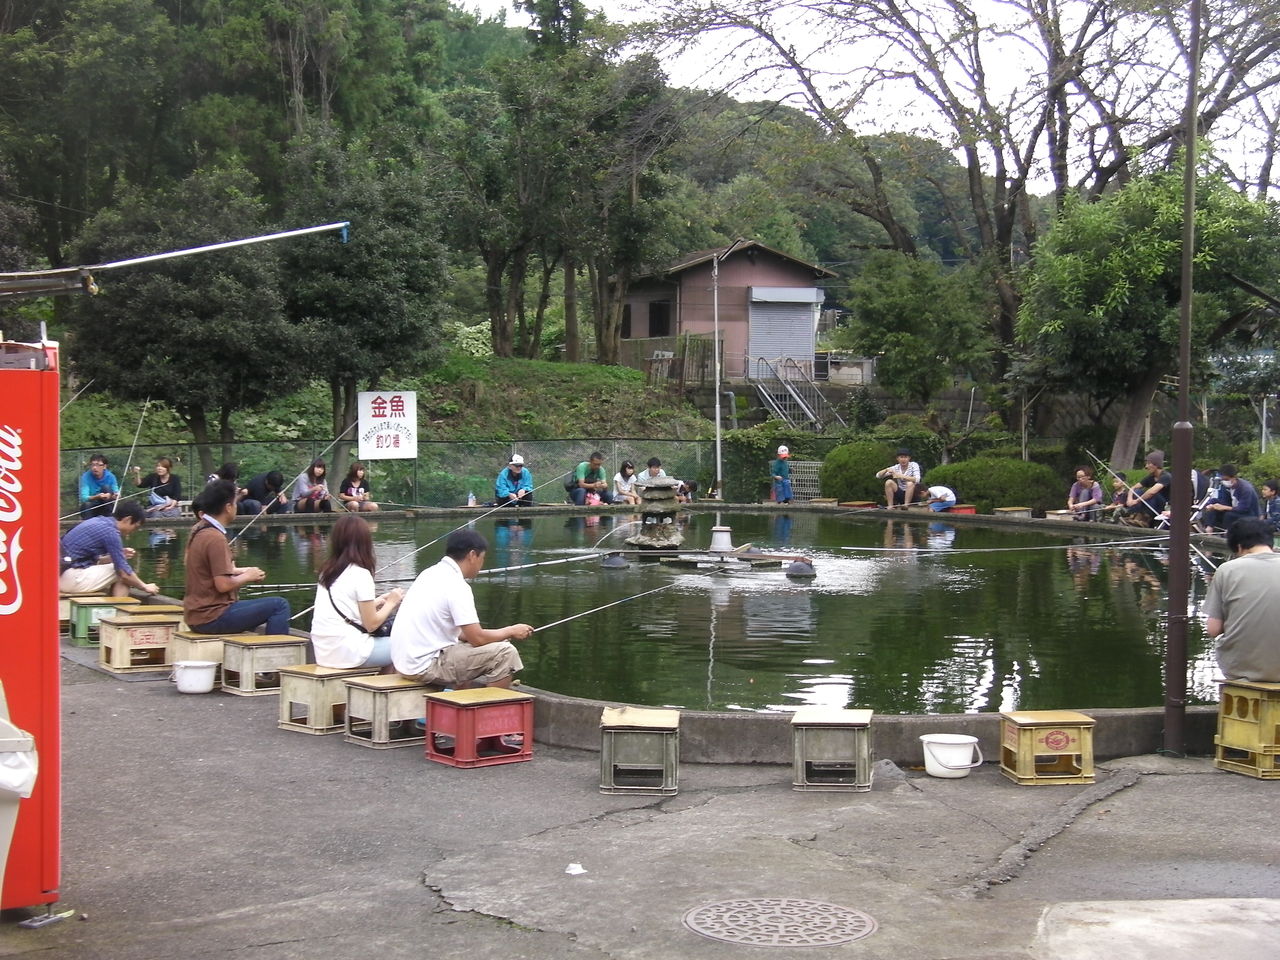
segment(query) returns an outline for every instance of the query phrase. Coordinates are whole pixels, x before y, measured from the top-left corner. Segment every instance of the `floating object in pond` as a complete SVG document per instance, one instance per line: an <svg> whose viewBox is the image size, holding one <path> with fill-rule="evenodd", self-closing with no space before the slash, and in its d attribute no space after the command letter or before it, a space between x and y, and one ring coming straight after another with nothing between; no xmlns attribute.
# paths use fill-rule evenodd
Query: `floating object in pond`
<svg viewBox="0 0 1280 960"><path fill-rule="evenodd" d="M727 526L712 526L712 536L709 550L714 553L733 553L735 549L732 544L731 533L732 535L732 528Z"/></svg>
<svg viewBox="0 0 1280 960"><path fill-rule="evenodd" d="M816 577L816 571L812 563L807 560L795 560L787 567L785 572L788 577Z"/></svg>
<svg viewBox="0 0 1280 960"><path fill-rule="evenodd" d="M630 565L626 558L620 553L614 552L605 557L601 564L604 569L627 569Z"/></svg>

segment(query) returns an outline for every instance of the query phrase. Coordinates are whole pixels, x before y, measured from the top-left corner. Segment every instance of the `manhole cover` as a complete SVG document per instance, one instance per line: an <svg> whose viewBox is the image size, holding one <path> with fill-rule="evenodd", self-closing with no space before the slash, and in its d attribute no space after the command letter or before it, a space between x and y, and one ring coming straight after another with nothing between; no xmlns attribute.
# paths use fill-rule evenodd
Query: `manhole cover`
<svg viewBox="0 0 1280 960"><path fill-rule="evenodd" d="M693 908L684 915L683 922L690 930L708 938L731 943L768 946L827 946L845 943L867 936L877 929L874 918L859 911L824 902L789 898L767 898L720 901Z"/></svg>

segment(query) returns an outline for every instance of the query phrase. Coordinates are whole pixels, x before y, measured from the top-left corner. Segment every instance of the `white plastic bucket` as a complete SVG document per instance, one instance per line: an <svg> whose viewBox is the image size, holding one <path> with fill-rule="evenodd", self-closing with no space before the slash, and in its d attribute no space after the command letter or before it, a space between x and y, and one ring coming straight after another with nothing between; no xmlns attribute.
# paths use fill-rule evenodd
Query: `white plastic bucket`
<svg viewBox="0 0 1280 960"><path fill-rule="evenodd" d="M926 773L931 776L942 778L965 778L971 769L982 764L984 760L976 737L962 734L929 734L920 736L924 751Z"/></svg>
<svg viewBox="0 0 1280 960"><path fill-rule="evenodd" d="M192 660L190 661L176 661L173 665L174 670L173 677L177 684L178 691L182 693L207 693L213 690L217 662Z"/></svg>

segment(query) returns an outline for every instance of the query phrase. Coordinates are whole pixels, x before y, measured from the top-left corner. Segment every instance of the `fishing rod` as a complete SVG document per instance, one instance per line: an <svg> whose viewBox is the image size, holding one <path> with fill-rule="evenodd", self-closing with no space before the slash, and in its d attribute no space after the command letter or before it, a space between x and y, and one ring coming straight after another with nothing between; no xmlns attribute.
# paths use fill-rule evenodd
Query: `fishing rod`
<svg viewBox="0 0 1280 960"><path fill-rule="evenodd" d="M1020 547L968 548L951 549L944 552L950 554L1024 552L1049 550L1082 549L1122 546L1131 546L1135 544L1158 543L1167 542L1170 538L1166 535L1082 544L1060 544ZM880 553L885 552L919 552L915 548L841 546L841 550L855 552Z"/></svg>
<svg viewBox="0 0 1280 960"><path fill-rule="evenodd" d="M64 404L60 408L59 412L61 413L96 381L96 378L92 378Z"/></svg>
<svg viewBox="0 0 1280 960"><path fill-rule="evenodd" d="M412 557L455 532L502 509L509 509L507 504L503 503L496 506L475 517L469 519L455 528L419 547L407 554L383 565L373 572L375 577L380 573ZM534 488L534 492L552 483L560 482L561 477L555 477ZM295 620L314 610L314 604L289 619ZM397 582L396 580L383 580L384 583ZM416 579L416 577L403 579L405 580Z"/></svg>
<svg viewBox="0 0 1280 960"><path fill-rule="evenodd" d="M676 580L659 587L593 608L535 628L531 632L536 633L609 608L618 605L632 601L670 588L676 585Z"/></svg>
<svg viewBox="0 0 1280 960"><path fill-rule="evenodd" d="M268 511L275 498L263 504L260 510L242 528L229 538L228 542L233 543L255 522ZM311 459L312 464L316 460L322 458L331 449L336 446L349 431L358 425L358 421L354 421L341 431L333 441L316 456ZM297 474L286 486L293 486L308 471L310 465Z"/></svg>
<svg viewBox="0 0 1280 960"><path fill-rule="evenodd" d="M138 439L140 435L140 431L150 402L150 397L148 396L141 412L131 447L124 467L121 476L127 476L131 468L133 455L136 449ZM120 501L120 498L117 491L117 496L113 504L112 512L112 516L116 516L116 509Z"/></svg>
<svg viewBox="0 0 1280 960"><path fill-rule="evenodd" d="M1096 456L1092 451L1085 449L1085 453L1094 461L1096 465L1101 466L1113 479L1120 480L1125 486L1131 496L1135 494L1136 489L1136 485L1130 485L1128 480L1111 469L1109 465ZM1148 500L1138 497L1139 502L1145 505L1152 515L1154 519L1158 518L1160 514Z"/></svg>
<svg viewBox="0 0 1280 960"><path fill-rule="evenodd" d="M407 554L382 566L374 572L375 576L388 568L412 557L455 532L500 510L511 508L504 502L466 521L462 524L421 546ZM546 486L560 482L562 478L557 476L535 487L532 492L536 492Z"/></svg>
<svg viewBox="0 0 1280 960"><path fill-rule="evenodd" d="M120 501L149 495L151 489L143 489L143 490L131 493L118 495L117 499L113 503ZM80 516L79 508L71 513L58 518L59 522L74 519ZM112 515L114 515L114 506L113 511Z"/></svg>

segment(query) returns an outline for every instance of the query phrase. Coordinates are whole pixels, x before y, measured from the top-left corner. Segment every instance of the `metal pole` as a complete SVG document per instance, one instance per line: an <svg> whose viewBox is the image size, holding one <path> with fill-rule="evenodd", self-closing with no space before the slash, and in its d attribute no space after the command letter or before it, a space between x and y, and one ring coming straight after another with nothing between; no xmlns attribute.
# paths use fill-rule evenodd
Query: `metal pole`
<svg viewBox="0 0 1280 960"><path fill-rule="evenodd" d="M1181 268L1178 421L1173 428L1173 440L1168 617L1169 621L1165 661L1165 692L1163 753L1180 756L1185 753L1185 732L1186 683L1191 511L1194 495L1192 473L1193 427L1190 421L1190 363L1195 231L1194 227L1198 129L1197 104L1201 35L1201 0L1190 0L1189 74L1184 119L1185 155Z"/></svg>
<svg viewBox="0 0 1280 960"><path fill-rule="evenodd" d="M713 299L713 334L715 414L715 485L717 498L723 499L722 478L722 461L721 362L718 285L720 255L716 254L712 261Z"/></svg>

